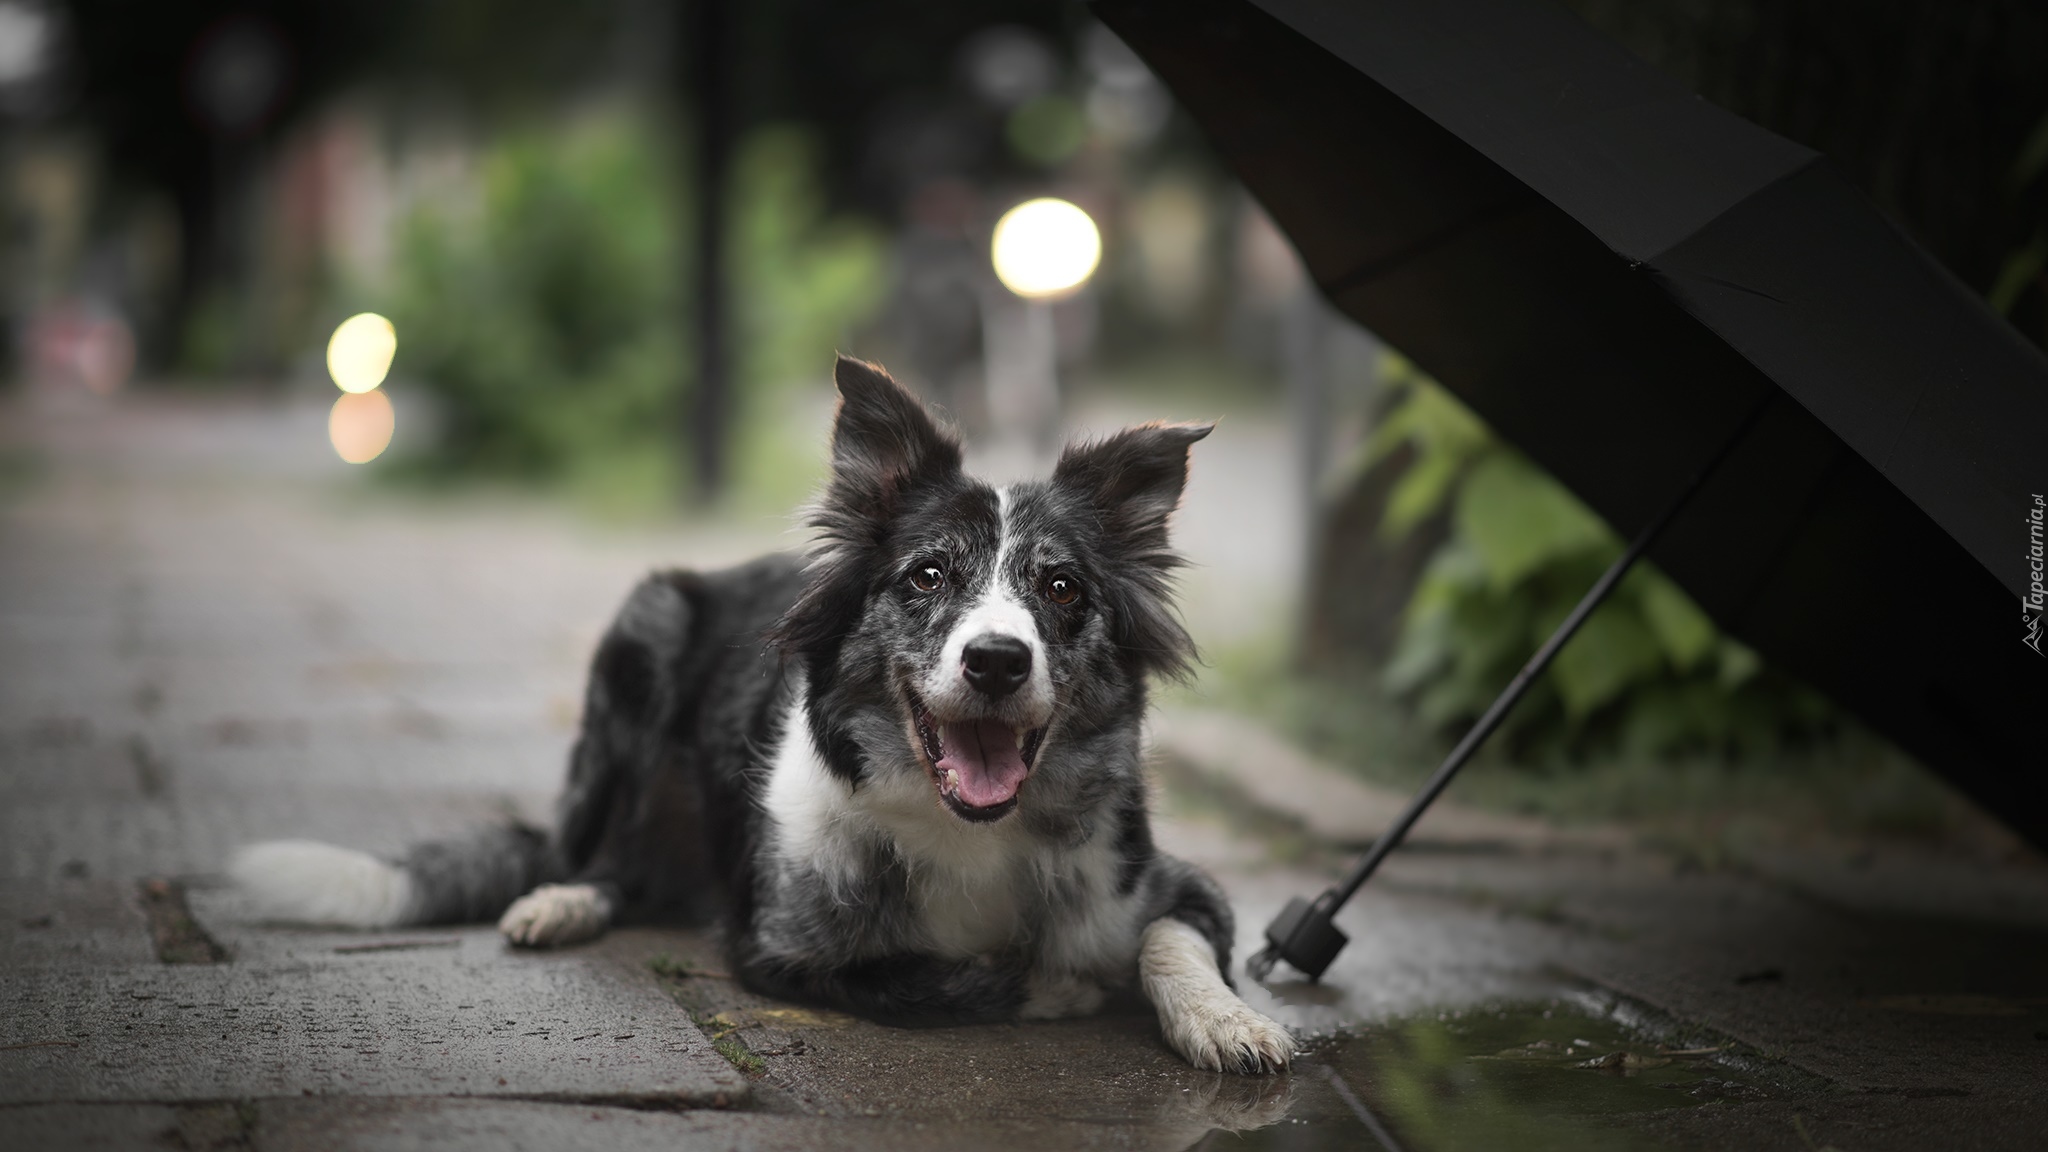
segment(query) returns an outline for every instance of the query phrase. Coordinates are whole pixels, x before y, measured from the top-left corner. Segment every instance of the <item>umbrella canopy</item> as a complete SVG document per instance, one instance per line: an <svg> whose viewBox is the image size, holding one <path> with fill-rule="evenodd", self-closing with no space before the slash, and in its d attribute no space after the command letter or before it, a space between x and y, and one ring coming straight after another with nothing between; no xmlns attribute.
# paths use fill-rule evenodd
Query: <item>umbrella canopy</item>
<svg viewBox="0 0 2048 1152"><path fill-rule="evenodd" d="M2025 644L2041 577L2037 511L2048 489L2048 361L1891 224L1820 156L1707 104L1547 0L1095 0L1095 10L1162 78L1294 244L1326 297L1414 360L1628 537L1644 527L1741 428L1737 443L1650 553L1725 629L1832 697L2034 841L2048 846L2048 661Z"/></svg>

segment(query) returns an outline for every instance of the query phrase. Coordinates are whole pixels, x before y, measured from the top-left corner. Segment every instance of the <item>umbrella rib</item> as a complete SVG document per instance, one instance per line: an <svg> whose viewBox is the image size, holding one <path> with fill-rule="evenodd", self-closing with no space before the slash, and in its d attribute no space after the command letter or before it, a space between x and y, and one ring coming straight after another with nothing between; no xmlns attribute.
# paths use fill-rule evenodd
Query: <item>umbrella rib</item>
<svg viewBox="0 0 2048 1152"><path fill-rule="evenodd" d="M1717 276L1695 272L1663 272L1659 273L1673 280L1698 280L1780 304L1787 303L1782 297Z"/></svg>

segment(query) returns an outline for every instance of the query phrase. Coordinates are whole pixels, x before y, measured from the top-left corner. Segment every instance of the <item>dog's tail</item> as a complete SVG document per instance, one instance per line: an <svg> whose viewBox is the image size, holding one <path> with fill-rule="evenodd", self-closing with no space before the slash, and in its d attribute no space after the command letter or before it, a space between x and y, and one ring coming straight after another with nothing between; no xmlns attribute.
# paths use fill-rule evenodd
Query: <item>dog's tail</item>
<svg viewBox="0 0 2048 1152"><path fill-rule="evenodd" d="M417 844L397 864L359 851L306 840L263 842L241 849L229 863L229 877L251 898L259 915L268 920L365 928L494 920L517 898L551 877L551 857L545 833L523 824L500 824L461 839Z"/></svg>

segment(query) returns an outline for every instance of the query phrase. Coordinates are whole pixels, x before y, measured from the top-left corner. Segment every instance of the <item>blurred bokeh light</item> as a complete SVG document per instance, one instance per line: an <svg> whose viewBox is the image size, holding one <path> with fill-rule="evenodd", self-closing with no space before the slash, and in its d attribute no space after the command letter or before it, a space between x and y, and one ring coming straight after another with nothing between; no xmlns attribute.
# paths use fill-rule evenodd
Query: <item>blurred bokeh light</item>
<svg viewBox="0 0 2048 1152"><path fill-rule="evenodd" d="M340 459L352 464L363 464L375 459L388 447L395 429L395 413L387 395L379 389L365 392L346 394L337 399L329 414L329 434L332 445Z"/></svg>
<svg viewBox="0 0 2048 1152"><path fill-rule="evenodd" d="M1057 198L1040 198L1020 204L1003 215L996 225L992 243L992 259L996 274L1005 287L1020 296L1033 299L1048 298L1068 293L1082 285L1094 273L1102 254L1101 236L1093 220L1079 206Z"/></svg>
<svg viewBox="0 0 2048 1152"><path fill-rule="evenodd" d="M33 79L44 70L51 37L49 16L37 8L23 3L0 3L0 86L15 84Z"/></svg>
<svg viewBox="0 0 2048 1152"><path fill-rule="evenodd" d="M369 393L380 385L388 374L396 349L395 329L389 320L375 313L362 313L351 317L338 326L330 339L327 350L327 366L334 381L345 393Z"/></svg>

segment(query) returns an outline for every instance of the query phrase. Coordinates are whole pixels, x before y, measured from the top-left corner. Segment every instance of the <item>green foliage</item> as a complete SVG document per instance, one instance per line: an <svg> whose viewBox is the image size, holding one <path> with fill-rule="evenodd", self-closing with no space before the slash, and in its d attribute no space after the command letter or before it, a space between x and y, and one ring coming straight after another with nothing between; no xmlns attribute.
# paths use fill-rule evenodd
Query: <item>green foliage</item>
<svg viewBox="0 0 2048 1152"><path fill-rule="evenodd" d="M540 480L585 480L598 471L661 470L680 418L685 363L677 338L678 202L683 193L650 133L628 119L590 120L566 130L530 131L496 144L482 160L480 203L472 214L429 208L406 221L401 241L398 289L391 310L401 340L397 371L439 400L442 426L433 454L417 462L431 471Z"/></svg>
<svg viewBox="0 0 2048 1152"><path fill-rule="evenodd" d="M1448 515L1451 533L1427 568L1407 608L1402 635L1385 674L1386 686L1410 700L1425 724L1450 730L1476 718L1620 552L1622 544L1604 523L1556 481L1494 437L1447 392L1402 362L1388 375L1397 395L1370 448L1377 455L1412 442L1416 461L1390 493L1385 530L1398 536L1436 515ZM1752 651L1723 635L1689 596L1647 561L1636 566L1566 647L1507 723L1510 738L1523 752L1581 754L1602 749L1634 754L1751 753L1811 735L1831 725L1832 712L1822 699L1766 669Z"/></svg>
<svg viewBox="0 0 2048 1152"><path fill-rule="evenodd" d="M872 318L887 301L886 246L878 230L862 220L829 216L818 174L822 162L812 138L793 128L772 128L753 136L735 164L737 229L732 257L738 304L741 389L735 486L754 505L781 512L809 494L824 476L825 425L794 420L807 386L825 388L835 349L851 349L853 333Z"/></svg>
<svg viewBox="0 0 2048 1152"><path fill-rule="evenodd" d="M1043 167L1054 167L1072 158L1086 138L1087 130L1084 112L1072 98L1058 94L1046 94L1023 104L1010 114L1005 125L1006 135L1012 149L1018 156Z"/></svg>
<svg viewBox="0 0 2048 1152"><path fill-rule="evenodd" d="M632 506L661 505L678 489L693 362L688 354L686 225L695 191L648 122L616 113L512 135L486 150L476 205L422 210L405 223L391 313L401 338L396 372L439 402L439 442L410 465L430 473L568 484ZM816 477L817 438L790 417L795 387L826 380L833 350L879 301L883 252L871 228L825 215L812 148L793 130L766 130L744 142L734 168L731 258L736 324L735 487L752 499L787 507Z"/></svg>
<svg viewBox="0 0 2048 1152"><path fill-rule="evenodd" d="M186 319L178 350L177 371L190 380L217 381L227 377L233 366L233 354L239 321L231 296L226 290L216 288L201 296Z"/></svg>

